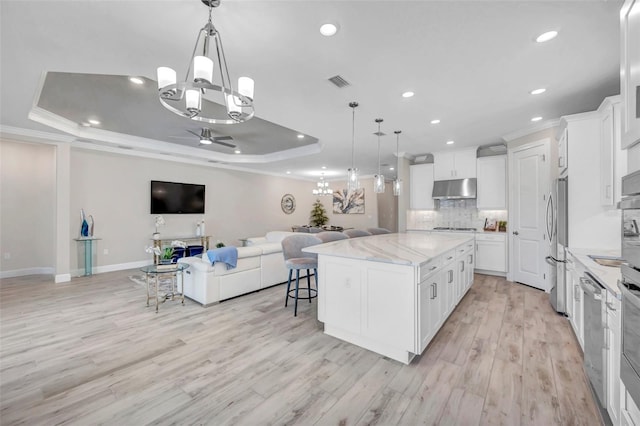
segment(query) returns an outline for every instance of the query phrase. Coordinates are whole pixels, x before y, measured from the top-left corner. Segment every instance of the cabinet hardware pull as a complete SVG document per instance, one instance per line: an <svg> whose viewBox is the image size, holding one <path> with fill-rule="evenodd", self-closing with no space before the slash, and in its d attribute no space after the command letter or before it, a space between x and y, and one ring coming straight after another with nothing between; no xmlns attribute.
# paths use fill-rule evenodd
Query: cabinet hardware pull
<svg viewBox="0 0 640 426"><path fill-rule="evenodd" d="M448 276L449 274L448 283L452 283L453 281L453 270L448 270Z"/></svg>
<svg viewBox="0 0 640 426"><path fill-rule="evenodd" d="M438 267L436 266L432 266L429 270L431 271L436 269Z"/></svg>
<svg viewBox="0 0 640 426"><path fill-rule="evenodd" d="M606 305L608 309L615 312L616 311L618 310L614 308L614 307L610 302L606 302Z"/></svg>
<svg viewBox="0 0 640 426"><path fill-rule="evenodd" d="M465 265L464 261L459 262L461 263L461 270L459 271L464 272L465 268L464 265Z"/></svg>

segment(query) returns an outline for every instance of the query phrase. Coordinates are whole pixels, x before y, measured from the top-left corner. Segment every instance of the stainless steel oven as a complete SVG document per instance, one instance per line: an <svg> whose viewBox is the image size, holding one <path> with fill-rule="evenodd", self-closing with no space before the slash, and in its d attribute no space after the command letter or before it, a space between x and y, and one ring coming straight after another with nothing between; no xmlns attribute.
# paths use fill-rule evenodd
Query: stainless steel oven
<svg viewBox="0 0 640 426"><path fill-rule="evenodd" d="M640 406L640 234L639 230L640 220L640 170L624 177L622 181L622 193L624 197L619 206L622 211L622 258L628 263L621 266L621 272L622 278L619 284L622 295L622 347L620 373L623 382L628 392L636 404Z"/></svg>

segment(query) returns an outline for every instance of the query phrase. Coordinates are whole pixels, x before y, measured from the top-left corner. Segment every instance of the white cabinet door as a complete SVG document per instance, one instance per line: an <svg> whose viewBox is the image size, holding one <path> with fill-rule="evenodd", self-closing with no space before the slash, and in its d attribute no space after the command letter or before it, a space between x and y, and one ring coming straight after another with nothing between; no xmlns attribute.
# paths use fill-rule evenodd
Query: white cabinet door
<svg viewBox="0 0 640 426"><path fill-rule="evenodd" d="M506 235L504 234L476 233L476 257L475 268L480 270L493 272L506 273L506 252Z"/></svg>
<svg viewBox="0 0 640 426"><path fill-rule="evenodd" d="M473 178L477 178L476 162L477 158L477 149L475 148L455 151L454 162L455 167L454 169L455 179Z"/></svg>
<svg viewBox="0 0 640 426"><path fill-rule="evenodd" d="M613 105L609 104L602 112L601 121L600 154L600 203L605 206L612 206L614 202L614 122Z"/></svg>
<svg viewBox="0 0 640 426"><path fill-rule="evenodd" d="M570 283L572 290L572 295L571 300L573 315L570 319L570 322L581 348L584 350L583 329L583 306L584 292L581 287L579 281L581 274L577 269L573 269L570 274L571 281Z"/></svg>
<svg viewBox="0 0 640 426"><path fill-rule="evenodd" d="M456 263L457 262L453 261L443 267L443 285L444 289L443 293L446 293L446 297L444 313L445 319L452 313L455 307L457 302L455 298L456 292L456 276L455 267Z"/></svg>
<svg viewBox="0 0 640 426"><path fill-rule="evenodd" d="M422 353L438 330L444 321L443 302L446 298L446 293L442 284L443 273L441 271L432 274L419 284L418 288L419 306L419 326L420 346L419 351Z"/></svg>
<svg viewBox="0 0 640 426"><path fill-rule="evenodd" d="M621 302L614 296L607 291L607 345L608 349L607 356L607 410L614 425L620 424L621 420L620 414L621 402L620 367L621 345Z"/></svg>
<svg viewBox="0 0 640 426"><path fill-rule="evenodd" d="M434 157L434 180L448 180L455 179L455 153L451 151L452 152L439 152L433 153Z"/></svg>
<svg viewBox="0 0 640 426"><path fill-rule="evenodd" d="M477 148L463 149L465 150L452 151L434 152L434 180L446 180L472 178L476 178L476 156Z"/></svg>
<svg viewBox="0 0 640 426"><path fill-rule="evenodd" d="M507 180L506 169L506 156L500 155L501 156L482 157L477 159L477 210L504 210L507 208L506 201Z"/></svg>
<svg viewBox="0 0 640 426"><path fill-rule="evenodd" d="M623 101L622 132L622 147L626 149L640 140L640 102L638 98L640 94L640 0L626 0L620 11L621 45L621 66L620 70L621 82L621 92Z"/></svg>
<svg viewBox="0 0 640 426"><path fill-rule="evenodd" d="M567 172L568 168L568 131L565 127L562 132L558 141L558 168L559 176L565 176Z"/></svg>
<svg viewBox="0 0 640 426"><path fill-rule="evenodd" d="M434 201L432 197L434 177L434 164L419 164L410 166L410 208L414 210L432 210L434 207Z"/></svg>

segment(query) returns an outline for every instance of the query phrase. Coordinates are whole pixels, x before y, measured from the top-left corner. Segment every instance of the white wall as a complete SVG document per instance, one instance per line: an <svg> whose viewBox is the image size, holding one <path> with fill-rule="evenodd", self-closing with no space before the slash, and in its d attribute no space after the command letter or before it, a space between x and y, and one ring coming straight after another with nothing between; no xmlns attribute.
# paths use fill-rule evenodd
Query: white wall
<svg viewBox="0 0 640 426"><path fill-rule="evenodd" d="M51 145L20 143L7 140L0 140L0 271L12 270L19 274L42 273L53 273L55 259L54 255L54 212L53 207L55 200L55 148ZM7 260L4 256L11 256Z"/></svg>
<svg viewBox="0 0 640 426"><path fill-rule="evenodd" d="M312 205L316 198L311 192L316 182L246 172L81 149L72 149L70 157L70 210L68 240L79 236L80 208L95 219L95 236L99 238L93 266L99 270L119 269L150 260L150 255L144 251L154 230L154 215L149 214L150 180L206 184L206 205L204 218L207 234L230 245L240 245L239 238L264 235L268 230L290 230L293 225L308 224ZM55 203L55 150L54 146L2 140L0 147L0 180L2 193L0 215L0 253L11 252L11 260L0 263L0 276L21 275L25 273L51 273L55 263L55 219L53 215ZM329 224L357 228L375 227L378 223L377 205L371 179L362 179L365 190L365 214L344 215L332 213L332 197L320 197L328 213ZM167 224L159 230L163 237L195 235L195 224L203 215L164 215ZM70 247L70 271L76 276L83 264L79 247L73 241ZM280 208L281 197L288 193L296 197L296 211L288 216ZM331 182L332 188L339 189L345 182Z"/></svg>

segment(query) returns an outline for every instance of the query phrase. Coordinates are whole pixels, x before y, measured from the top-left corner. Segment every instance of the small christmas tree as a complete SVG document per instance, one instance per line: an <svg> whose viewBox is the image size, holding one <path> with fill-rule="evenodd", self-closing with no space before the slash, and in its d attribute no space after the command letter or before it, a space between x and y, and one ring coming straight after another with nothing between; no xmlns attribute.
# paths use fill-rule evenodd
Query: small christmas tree
<svg viewBox="0 0 640 426"><path fill-rule="evenodd" d="M319 199L317 199L312 208L310 215L310 225L319 227L325 225L328 221L327 213L323 205Z"/></svg>

